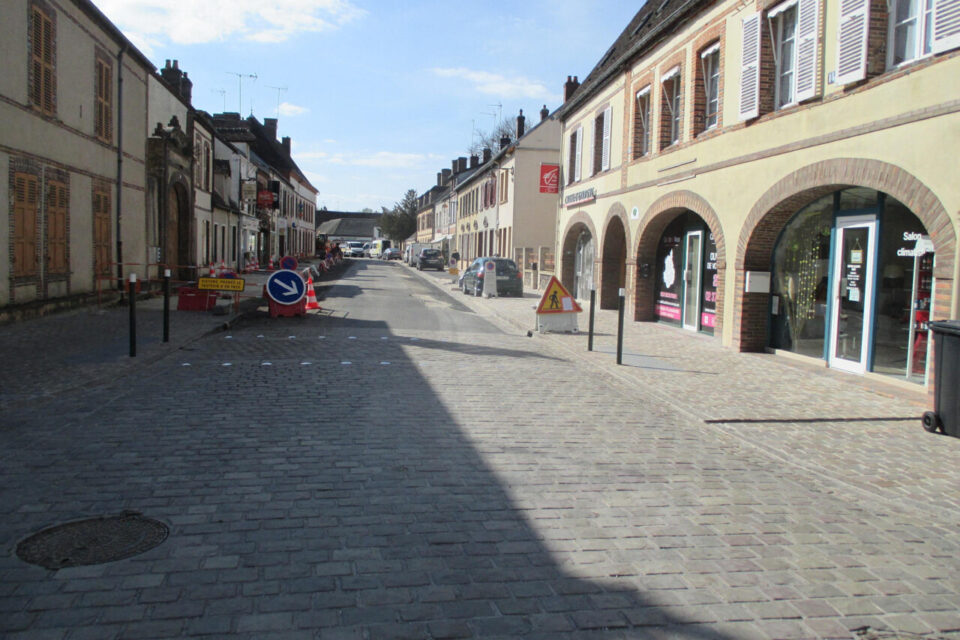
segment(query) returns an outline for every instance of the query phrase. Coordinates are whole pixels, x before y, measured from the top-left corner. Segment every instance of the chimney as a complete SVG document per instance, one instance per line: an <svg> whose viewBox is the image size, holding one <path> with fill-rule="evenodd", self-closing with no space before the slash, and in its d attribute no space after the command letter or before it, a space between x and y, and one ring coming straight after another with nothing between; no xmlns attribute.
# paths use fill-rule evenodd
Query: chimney
<svg viewBox="0 0 960 640"><path fill-rule="evenodd" d="M475 168L479 166L479 158L477 155L473 154L470 157L470 167L471 169Z"/></svg>
<svg viewBox="0 0 960 640"><path fill-rule="evenodd" d="M541 122L545 120L546 120L549 115L549 111L546 106L545 103L540 111Z"/></svg>
<svg viewBox="0 0 960 640"><path fill-rule="evenodd" d="M452 170L452 174L455 174L454 175L459 173L459 167L458 160L454 159L451 164Z"/></svg>
<svg viewBox="0 0 960 640"><path fill-rule="evenodd" d="M518 141L524 134L525 128L525 119L522 109L520 109L519 114L517 118L517 137Z"/></svg>
<svg viewBox="0 0 960 640"><path fill-rule="evenodd" d="M171 60L167 59L164 67L160 72L162 78L171 90L179 95L182 72L178 69L178 61L174 60L171 66Z"/></svg>
<svg viewBox="0 0 960 640"><path fill-rule="evenodd" d="M452 174L451 169L443 169L441 173L443 182L441 183L444 185L449 184Z"/></svg>
<svg viewBox="0 0 960 640"><path fill-rule="evenodd" d="M461 173L467 170L467 157L458 157L457 162L457 173Z"/></svg>
<svg viewBox="0 0 960 640"><path fill-rule="evenodd" d="M580 86L577 76L568 76L567 80L564 86L564 102L568 101L574 94Z"/></svg>
<svg viewBox="0 0 960 640"><path fill-rule="evenodd" d="M266 130L267 137L272 140L276 140L277 128L277 122L278 122L276 118L264 118L264 127Z"/></svg>
<svg viewBox="0 0 960 640"><path fill-rule="evenodd" d="M192 91L193 83L188 77L186 72L184 72L180 80L179 91L181 97L186 103L191 103L192 97Z"/></svg>
<svg viewBox="0 0 960 640"><path fill-rule="evenodd" d="M483 163L486 163L490 161L492 157L492 151L491 149L487 147L488 148L484 148L482 153Z"/></svg>
<svg viewBox="0 0 960 640"><path fill-rule="evenodd" d="M511 143L511 139L507 136L504 136L500 138L500 142L499 149L502 150L507 147Z"/></svg>
<svg viewBox="0 0 960 640"><path fill-rule="evenodd" d="M282 138L281 144L287 156L290 157L291 153L291 139L288 135Z"/></svg>

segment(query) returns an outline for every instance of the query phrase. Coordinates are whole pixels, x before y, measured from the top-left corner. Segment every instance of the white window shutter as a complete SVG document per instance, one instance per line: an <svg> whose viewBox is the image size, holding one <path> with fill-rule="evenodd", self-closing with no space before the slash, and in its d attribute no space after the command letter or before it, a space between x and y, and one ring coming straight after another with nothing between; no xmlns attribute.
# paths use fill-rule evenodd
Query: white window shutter
<svg viewBox="0 0 960 640"><path fill-rule="evenodd" d="M581 178L581 169L582 147L582 139L583 135L582 126L576 130L576 143L574 173L574 181L579 181Z"/></svg>
<svg viewBox="0 0 960 640"><path fill-rule="evenodd" d="M739 119L746 120L757 117L759 113L760 49L761 25L761 14L757 12L743 19L742 24L742 44Z"/></svg>
<svg viewBox="0 0 960 640"><path fill-rule="evenodd" d="M610 166L611 136L611 126L612 108L608 107L604 112L602 147L602 154L601 170L608 170Z"/></svg>
<svg viewBox="0 0 960 640"><path fill-rule="evenodd" d="M960 0L934 0L932 50L934 54L960 47Z"/></svg>
<svg viewBox="0 0 960 640"><path fill-rule="evenodd" d="M817 61L819 27L818 22L818 12L819 0L798 0L798 30L797 35L798 45L797 54L796 99L799 102L810 99L816 95Z"/></svg>
<svg viewBox="0 0 960 640"><path fill-rule="evenodd" d="M867 50L870 0L842 0L840 4L840 11L838 32L837 83L843 85L861 80L866 77L867 65Z"/></svg>

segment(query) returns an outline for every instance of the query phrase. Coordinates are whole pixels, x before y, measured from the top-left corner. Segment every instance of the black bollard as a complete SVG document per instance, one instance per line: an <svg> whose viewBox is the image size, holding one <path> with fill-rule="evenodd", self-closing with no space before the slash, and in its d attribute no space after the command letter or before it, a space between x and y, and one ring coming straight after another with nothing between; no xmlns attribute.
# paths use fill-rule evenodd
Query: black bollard
<svg viewBox="0 0 960 640"><path fill-rule="evenodd" d="M163 343L169 342L169 313L170 291L170 283L171 271L167 268L164 272L163 291L164 300L163 305Z"/></svg>
<svg viewBox="0 0 960 640"><path fill-rule="evenodd" d="M625 290L621 287L619 290L618 307L618 327L617 350L617 355L616 364L622 365L623 338L625 299Z"/></svg>
<svg viewBox="0 0 960 640"><path fill-rule="evenodd" d="M136 357L136 316L135 305L136 297L135 293L136 283L136 275L132 272L129 277L129 282L128 297L130 325L129 336L130 340L129 349L129 357Z"/></svg>
<svg viewBox="0 0 960 640"><path fill-rule="evenodd" d="M590 294L589 328L588 337L588 352L593 350L595 319L595 303L596 293L595 289L591 289Z"/></svg>

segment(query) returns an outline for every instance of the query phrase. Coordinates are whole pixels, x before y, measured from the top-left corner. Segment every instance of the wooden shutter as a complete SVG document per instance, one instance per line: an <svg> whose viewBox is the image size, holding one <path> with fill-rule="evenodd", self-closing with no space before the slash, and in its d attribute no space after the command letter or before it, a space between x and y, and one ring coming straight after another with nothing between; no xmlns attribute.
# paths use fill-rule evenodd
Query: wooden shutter
<svg viewBox="0 0 960 640"><path fill-rule="evenodd" d="M601 170L607 170L610 168L611 136L611 128L612 108L608 107L603 114L602 146L601 165Z"/></svg>
<svg viewBox="0 0 960 640"><path fill-rule="evenodd" d="M66 230L68 201L68 192L65 184L58 182L49 182L47 191L46 212L46 236L47 268L52 273L65 273L67 269L67 234Z"/></svg>
<svg viewBox="0 0 960 640"><path fill-rule="evenodd" d="M796 86L796 99L798 103L816 96L817 60L819 27L818 20L818 12L819 0L799 0L798 4L797 53Z"/></svg>
<svg viewBox="0 0 960 640"><path fill-rule="evenodd" d="M98 59L96 63L96 98L95 129L97 137L106 141L112 141L112 68L108 63Z"/></svg>
<svg viewBox="0 0 960 640"><path fill-rule="evenodd" d="M761 38L761 13L757 12L743 19L742 24L742 44L739 119L742 121L757 117L759 113L760 63Z"/></svg>
<svg viewBox="0 0 960 640"><path fill-rule="evenodd" d="M579 181L581 178L581 167L582 145L582 127L579 127L576 132L575 155L574 181Z"/></svg>
<svg viewBox="0 0 960 640"><path fill-rule="evenodd" d="M13 241L13 276L18 277L35 275L37 271L37 240L38 186L38 180L36 176L23 173L16 173L14 179L14 218Z"/></svg>
<svg viewBox="0 0 960 640"><path fill-rule="evenodd" d="M110 275L110 224L111 206L109 192L102 190L95 190L93 196L94 236L93 240L94 248L95 270L96 275Z"/></svg>
<svg viewBox="0 0 960 640"><path fill-rule="evenodd" d="M933 17L932 52L937 54L960 46L960 0L934 0Z"/></svg>
<svg viewBox="0 0 960 640"><path fill-rule="evenodd" d="M870 0L841 0L838 33L837 84L846 84L862 80L866 77L867 67L867 52L869 17Z"/></svg>
<svg viewBox="0 0 960 640"><path fill-rule="evenodd" d="M54 68L53 70L54 56L53 50L54 44L53 27L51 19L44 14L42 18L43 32L42 36L43 56L43 86L42 109L45 113L53 115L54 111Z"/></svg>

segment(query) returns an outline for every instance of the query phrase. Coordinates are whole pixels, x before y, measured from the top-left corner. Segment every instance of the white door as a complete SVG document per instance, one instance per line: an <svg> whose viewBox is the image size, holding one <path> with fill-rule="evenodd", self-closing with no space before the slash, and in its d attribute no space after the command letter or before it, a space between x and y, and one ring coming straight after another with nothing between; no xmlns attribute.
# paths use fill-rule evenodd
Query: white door
<svg viewBox="0 0 960 640"><path fill-rule="evenodd" d="M834 258L832 296L833 305L830 336L829 363L831 367L862 374L866 369L872 322L877 222L875 216L857 216L838 219L836 252Z"/></svg>
<svg viewBox="0 0 960 640"><path fill-rule="evenodd" d="M687 232L685 239L685 258L683 275L684 281L682 311L682 323L684 328L696 331L699 327L700 303L701 293L702 255L702 230Z"/></svg>

